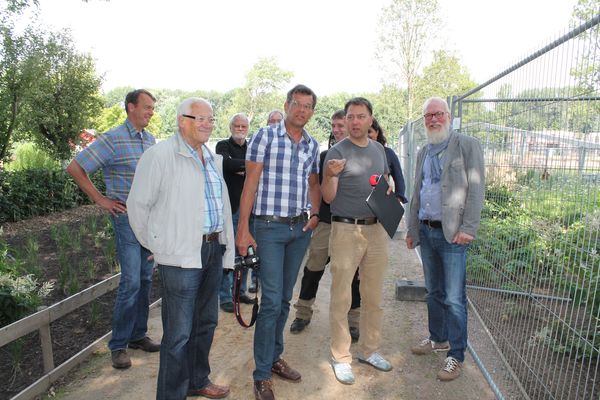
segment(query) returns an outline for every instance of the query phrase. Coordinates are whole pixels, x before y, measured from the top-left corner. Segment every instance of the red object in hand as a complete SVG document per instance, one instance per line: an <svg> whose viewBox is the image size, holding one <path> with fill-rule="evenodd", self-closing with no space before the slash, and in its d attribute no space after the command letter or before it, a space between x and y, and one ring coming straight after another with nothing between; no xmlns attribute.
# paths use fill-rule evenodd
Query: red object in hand
<svg viewBox="0 0 600 400"><path fill-rule="evenodd" d="M373 188L377 185L379 178L380 180L380 175L371 175L370 179L370 184Z"/></svg>

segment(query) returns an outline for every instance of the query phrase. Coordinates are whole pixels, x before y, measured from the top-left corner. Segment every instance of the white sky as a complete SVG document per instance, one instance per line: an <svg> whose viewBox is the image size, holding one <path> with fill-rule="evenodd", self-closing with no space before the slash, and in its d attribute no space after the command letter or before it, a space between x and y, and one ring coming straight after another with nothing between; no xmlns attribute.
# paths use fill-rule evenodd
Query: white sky
<svg viewBox="0 0 600 400"><path fill-rule="evenodd" d="M175 0L163 1L141 0L90 0L86 3L80 0L40 0L43 23L57 29L69 27L79 50L90 53L97 60L97 69L105 78L103 88L109 90L118 86L226 91L242 85L247 72L260 57L275 56L280 67L295 72L291 84L304 83L321 95L342 92L379 91L383 77L373 56L377 37L376 28L380 10L391 0L306 0L302 1L270 0ZM444 49L455 52L478 83L485 81L566 32L575 0L439 0L445 26L441 38L432 41L431 49Z"/></svg>

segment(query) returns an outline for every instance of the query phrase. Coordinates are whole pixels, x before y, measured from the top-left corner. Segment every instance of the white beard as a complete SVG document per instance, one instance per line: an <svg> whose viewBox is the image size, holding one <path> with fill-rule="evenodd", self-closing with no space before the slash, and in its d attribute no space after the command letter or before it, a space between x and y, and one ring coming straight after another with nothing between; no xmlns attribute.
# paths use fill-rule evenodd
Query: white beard
<svg viewBox="0 0 600 400"><path fill-rule="evenodd" d="M444 141L448 137L449 133L449 127L444 125L442 129L438 132L434 132L430 131L426 128L425 129L427 136L428 142L432 144L438 144Z"/></svg>

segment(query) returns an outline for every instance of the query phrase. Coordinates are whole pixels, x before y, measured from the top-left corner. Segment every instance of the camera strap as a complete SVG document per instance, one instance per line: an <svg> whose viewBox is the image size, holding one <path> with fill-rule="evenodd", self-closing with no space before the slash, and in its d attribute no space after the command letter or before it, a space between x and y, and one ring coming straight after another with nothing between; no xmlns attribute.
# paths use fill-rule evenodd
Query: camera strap
<svg viewBox="0 0 600 400"><path fill-rule="evenodd" d="M241 315L240 304L240 290L242 283L243 270L246 268L238 268L236 267L234 271L233 284L233 297L234 313L237 320L240 325L246 328L248 328L254 325L256 321L259 306L258 297L259 282L257 279L257 291L255 294L254 301L250 323L248 324L244 321Z"/></svg>

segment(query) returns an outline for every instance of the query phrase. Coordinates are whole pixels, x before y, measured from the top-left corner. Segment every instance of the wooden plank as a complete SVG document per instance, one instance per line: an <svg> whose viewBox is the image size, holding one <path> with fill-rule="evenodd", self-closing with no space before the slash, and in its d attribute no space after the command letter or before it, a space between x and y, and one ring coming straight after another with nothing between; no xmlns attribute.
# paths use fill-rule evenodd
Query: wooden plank
<svg viewBox="0 0 600 400"><path fill-rule="evenodd" d="M40 395L44 394L50 387L53 383L68 373L72 369L81 363L90 355L99 348L104 347L104 342L108 341L112 334L112 330L88 346L56 368L47 373L31 385L16 395L10 400L31 400ZM163 300L159 299L150 305L150 310L160 305Z"/></svg>
<svg viewBox="0 0 600 400"><path fill-rule="evenodd" d="M120 278L120 273L119 273L82 291L47 308L13 323L0 329L0 347L41 328L45 325L48 325L55 320L101 296L113 290L118 286Z"/></svg>
<svg viewBox="0 0 600 400"><path fill-rule="evenodd" d="M48 373L54 369L53 350L51 337L50 326L47 324L39 328L39 333L42 350L43 359L44 373Z"/></svg>

